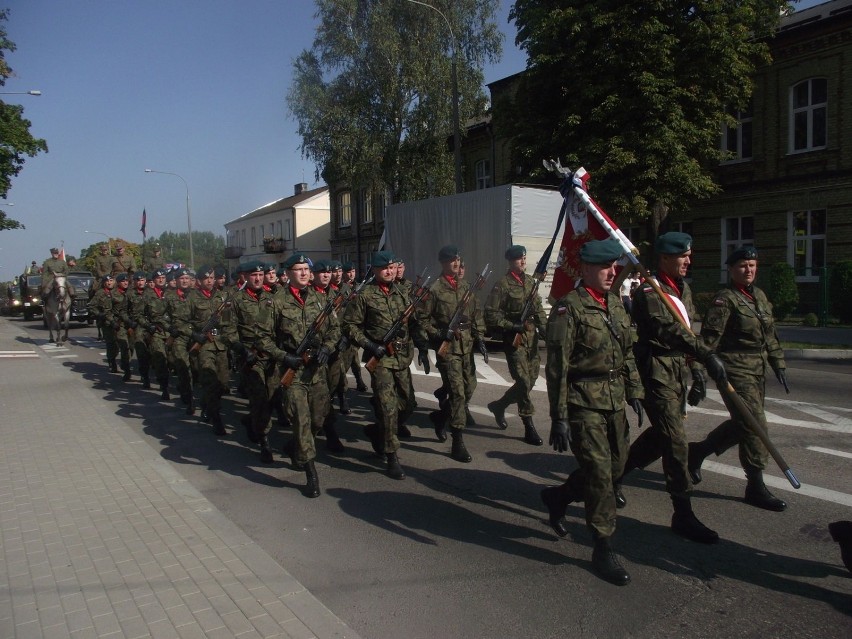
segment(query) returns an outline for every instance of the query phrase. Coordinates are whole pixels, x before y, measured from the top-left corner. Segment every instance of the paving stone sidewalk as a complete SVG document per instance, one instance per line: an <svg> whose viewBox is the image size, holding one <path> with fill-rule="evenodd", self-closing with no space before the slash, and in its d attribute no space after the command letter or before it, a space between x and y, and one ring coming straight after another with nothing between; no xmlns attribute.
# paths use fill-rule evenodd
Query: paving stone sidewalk
<svg viewBox="0 0 852 639"><path fill-rule="evenodd" d="M357 638L358 636L198 492L97 396L56 360L49 359L11 320L0 319L0 508L0 637L22 639L31 637L188 638L278 637Z"/></svg>

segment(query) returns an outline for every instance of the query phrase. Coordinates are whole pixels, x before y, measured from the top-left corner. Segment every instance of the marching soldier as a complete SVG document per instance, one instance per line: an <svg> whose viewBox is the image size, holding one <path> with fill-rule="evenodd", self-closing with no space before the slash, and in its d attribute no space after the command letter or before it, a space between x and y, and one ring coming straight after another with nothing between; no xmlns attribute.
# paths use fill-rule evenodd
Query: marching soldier
<svg viewBox="0 0 852 639"><path fill-rule="evenodd" d="M161 248L160 244L155 242L152 248L152 255L148 256L143 265L143 270L150 272L155 270L164 269L165 265L165 261L161 254Z"/></svg>
<svg viewBox="0 0 852 639"><path fill-rule="evenodd" d="M695 392L706 392L706 382L700 363L704 364L713 379L719 384L725 381L725 367L721 360L703 340L689 331L672 314L650 284L646 282L635 293L631 313L637 329L636 360L645 388L644 407L651 425L633 442L624 471L625 475L634 469L644 467L662 457L667 490L670 494L674 510L670 526L676 534L699 543L717 543L719 534L703 524L694 514L691 503L692 482L687 469L688 446L683 423L687 397L688 376L690 371ZM690 288L684 278L691 263L692 239L687 233L669 232L658 237L655 244L658 260L657 280L662 291L672 302L687 325L694 312ZM615 489L620 494L620 479ZM694 358L689 364L686 357Z"/></svg>
<svg viewBox="0 0 852 639"><path fill-rule="evenodd" d="M108 274L102 277L100 287L95 293L88 304L89 313L95 317L106 345L106 354L110 372L117 372L116 358L118 354L118 349L114 327L115 318L113 314L113 290L115 286L115 280L112 275Z"/></svg>
<svg viewBox="0 0 852 639"><path fill-rule="evenodd" d="M421 315L428 338L437 350L444 340L450 342L446 356L437 358L437 365L448 394L435 425L436 436L440 442L446 441L446 426L449 425L452 437L451 458L466 464L472 460L463 440L463 434L466 423L466 406L471 399L476 387L476 380L472 357L474 347L487 358L487 352L483 339L485 327L478 309L478 302L475 295L471 296L465 317L457 333L449 329L450 322L470 284L460 278L461 257L457 248L451 244L440 248L438 256L442 269L441 276L430 289L430 294L423 307Z"/></svg>
<svg viewBox="0 0 852 639"><path fill-rule="evenodd" d="M143 389L151 389L149 376L150 366L150 356L143 329L139 330L145 311L145 297L147 278L145 272L139 271L133 275L133 288L127 292L126 324L133 332L134 347Z"/></svg>
<svg viewBox="0 0 852 639"><path fill-rule="evenodd" d="M356 382L356 390L362 393L368 391L362 376L362 368L359 361L357 345L351 345L347 352L341 354L344 376L347 370L351 370ZM342 276L341 287L345 290L348 296L357 286L356 277L356 270L354 262L348 261L342 265Z"/></svg>
<svg viewBox="0 0 852 639"><path fill-rule="evenodd" d="M273 294L278 290L278 279L276 265L273 263L268 263L264 265L264 288L268 293Z"/></svg>
<svg viewBox="0 0 852 639"><path fill-rule="evenodd" d="M169 323L166 294L166 274L161 268L151 273L152 286L146 290L144 312L137 320L145 332L145 338L150 356L150 364L161 391L161 400L170 401L169 384L169 364L166 349L166 341L168 337L167 327Z"/></svg>
<svg viewBox="0 0 852 639"><path fill-rule="evenodd" d="M181 267L174 272L177 287L172 291L168 291L165 296L167 313L170 321L168 346L170 341L172 361L177 378L177 387L181 401L186 407L185 413L192 416L195 411L192 388L192 378L189 351L189 341L193 330L191 320L191 309L188 297L192 291L190 270Z"/></svg>
<svg viewBox="0 0 852 639"><path fill-rule="evenodd" d="M66 261L59 257L60 252L58 248L50 248L51 257L44 261L41 269L42 275L42 287L41 292L43 298L47 296L53 286L54 276L57 274L67 275L69 271Z"/></svg>
<svg viewBox="0 0 852 639"><path fill-rule="evenodd" d="M718 292L703 321L701 334L710 348L714 348L724 364L729 380L762 428L767 429L764 407L766 374L770 368L780 383L787 389L784 353L776 333L771 305L763 291L754 285L758 267L758 252L752 245L734 250L726 261L731 282L729 286ZM774 496L765 486L763 475L768 459L768 452L758 436L739 420L729 419L708 434L703 441L689 444L688 467L693 483L698 484L702 479L700 470L703 460L711 453L719 455L735 445L739 445L739 457L747 478L744 502L757 507L778 512L786 509L787 503Z"/></svg>
<svg viewBox="0 0 852 639"><path fill-rule="evenodd" d="M376 358L378 362L372 374L372 388L378 424L368 424L366 431L376 453L386 455L388 475L395 479L405 479L405 474L399 462L397 452L399 448L398 431L411 414L413 405L410 365L413 359L414 335L419 343L421 359L425 358L428 347L425 334L414 319L399 331L391 349L383 341L384 336L404 312L411 302L411 293L394 282L393 255L387 251L380 251L373 254L371 262L375 281L363 289L349 304L344 315L343 329L352 342L364 348L364 361Z"/></svg>
<svg viewBox="0 0 852 639"><path fill-rule="evenodd" d="M130 254L126 254L124 245L121 243L117 243L115 247L116 253L111 266L111 272L114 277L118 274L122 272L126 274L131 275L137 270L135 258Z"/></svg>
<svg viewBox="0 0 852 639"><path fill-rule="evenodd" d="M526 248L520 245L515 245L506 250L505 257L509 263L509 269L506 275L495 284L485 304L485 322L491 332L502 332L504 349L510 375L515 383L499 399L488 404L488 408L494 415L500 429L509 428L504 413L510 404L518 404L518 412L525 429L524 442L538 447L542 442L533 422L534 406L529 396L540 372L539 337L544 337L544 331L547 320L533 278L525 274L526 262ZM530 298L532 303L527 317L521 318L524 308ZM521 338L518 345L514 345L517 337Z"/></svg>
<svg viewBox="0 0 852 639"><path fill-rule="evenodd" d="M219 266L214 268L215 284L215 288L220 291L225 290L227 283L227 275L226 271L224 267Z"/></svg>
<svg viewBox="0 0 852 639"><path fill-rule="evenodd" d="M120 366L123 373L122 381L129 381L131 377L130 361L131 353L130 337L127 311L128 307L128 300L127 293L130 283L126 273L119 273L115 278L115 286L112 297L113 301L113 329L120 356Z"/></svg>
<svg viewBox="0 0 852 639"><path fill-rule="evenodd" d="M222 335L227 332L231 317L227 293L216 289L214 268L203 266L198 271L199 288L192 291L188 296L192 334L191 348L197 343L199 377L202 414L207 416L217 436L224 436L226 432L221 415L221 397L229 387L230 377L227 353L227 346L223 339ZM218 320L211 326L208 325L215 312L219 312Z"/></svg>
<svg viewBox="0 0 852 639"><path fill-rule="evenodd" d="M287 375L292 371L293 379L284 390L284 405L287 419L292 426L294 438L285 443L285 453L289 455L294 467L305 470L307 481L304 494L310 498L317 498L321 492L314 460L316 456L315 435L321 428L328 428L326 415L332 409L329 395L327 363L340 337L340 326L333 311L317 329L309 349L300 353L300 348L328 301L327 296L309 285L311 270L306 256L296 253L285 261L290 283L284 291L275 297L274 303L276 350L275 355Z"/></svg>
<svg viewBox="0 0 852 639"><path fill-rule="evenodd" d="M642 387L633 357L630 321L616 293L611 291L616 274L615 262L622 254L620 245L614 240L588 241L580 250L582 278L577 287L554 304L547 326L547 386L552 424L550 443L560 453L570 447L580 466L561 487L543 489L541 495L549 511L551 524L561 537L568 532L562 519L569 502L585 500L586 522L594 537L593 568L600 577L616 585L626 585L631 579L610 546L610 539L616 528L616 505L612 487L614 478L619 476L627 458L629 445L629 429L625 411L625 401L640 415Z"/></svg>

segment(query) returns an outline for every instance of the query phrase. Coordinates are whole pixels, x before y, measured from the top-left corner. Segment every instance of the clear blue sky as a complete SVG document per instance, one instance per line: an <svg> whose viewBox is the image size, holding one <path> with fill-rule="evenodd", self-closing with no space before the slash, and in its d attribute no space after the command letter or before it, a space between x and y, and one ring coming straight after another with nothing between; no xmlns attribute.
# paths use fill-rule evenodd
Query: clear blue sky
<svg viewBox="0 0 852 639"><path fill-rule="evenodd" d="M11 12L5 30L18 49L6 57L17 76L9 79L2 91L42 90L43 96L4 96L5 101L23 103L33 135L46 139L50 152L28 159L7 197L7 215L24 223L27 229L0 231L0 281L12 280L31 260L44 261L51 246L64 244L67 253L79 255L80 249L104 238L85 229L140 242L141 210L147 209L149 239L165 231L186 232L185 184L177 177L144 173L145 168L180 174L189 184L193 230L224 234L224 223L258 207L293 193L293 185L303 181L316 188L313 164L301 158L295 120L289 117L284 100L290 85L292 60L313 42L315 23L312 0L33 0L0 0ZM501 0L497 21L505 35L503 61L484 70L487 83L524 69L526 57L514 47L515 28L507 20L511 0Z"/></svg>

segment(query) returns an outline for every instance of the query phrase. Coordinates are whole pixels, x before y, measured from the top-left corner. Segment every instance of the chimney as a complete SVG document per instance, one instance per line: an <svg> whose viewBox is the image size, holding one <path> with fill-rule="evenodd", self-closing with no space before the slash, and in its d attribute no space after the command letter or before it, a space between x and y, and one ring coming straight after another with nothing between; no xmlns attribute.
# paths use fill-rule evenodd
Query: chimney
<svg viewBox="0 0 852 639"><path fill-rule="evenodd" d="M294 193L295 195L299 195L308 190L308 186L307 183L302 182L304 183L299 183L294 186Z"/></svg>

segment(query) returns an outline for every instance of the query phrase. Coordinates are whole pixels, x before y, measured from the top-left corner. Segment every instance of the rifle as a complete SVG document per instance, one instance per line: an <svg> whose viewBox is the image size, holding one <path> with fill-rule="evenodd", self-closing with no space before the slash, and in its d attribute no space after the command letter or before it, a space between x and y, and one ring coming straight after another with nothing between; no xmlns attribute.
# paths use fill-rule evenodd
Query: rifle
<svg viewBox="0 0 852 639"><path fill-rule="evenodd" d="M337 294L333 298L329 299L319 314L308 328L305 333L294 354L301 359L306 364L310 361L311 357L310 350L313 345L319 331L326 320L334 311L340 303L339 298L342 298L342 291L338 290ZM289 387L294 379L296 370L295 368L287 368L281 379L280 384L285 387Z"/></svg>
<svg viewBox="0 0 852 639"><path fill-rule="evenodd" d="M359 283L342 302L341 309L345 309L348 305L363 289L367 285L375 279L375 274L373 273ZM351 343L349 339L346 335L342 335L336 347L336 351L340 352L344 351L350 347Z"/></svg>
<svg viewBox="0 0 852 639"><path fill-rule="evenodd" d="M527 297L518 322L523 326L525 330L529 330L529 317L533 312L535 299L538 294L538 290L546 272L539 273L537 270L534 277L534 282L533 287ZM516 333L512 343L514 348L518 348L525 338L525 333L520 332Z"/></svg>
<svg viewBox="0 0 852 639"><path fill-rule="evenodd" d="M459 328L466 309L474 292L480 290L484 285L491 272L487 263L478 276L476 282L471 286L468 289L460 300L448 326L447 335L451 332L458 338L460 334ZM440 357L445 357L450 344L449 340L445 338L436 352Z"/></svg>
<svg viewBox="0 0 852 639"><path fill-rule="evenodd" d="M232 294L229 293L223 300L219 306L212 313L199 332L207 336L209 332L213 330L217 325L222 312L227 306L231 302ZM203 344L196 341L189 350L190 353L198 351ZM242 291L248 282L244 282L239 288L237 292Z"/></svg>
<svg viewBox="0 0 852 639"><path fill-rule="evenodd" d="M428 293L428 285L431 278L427 277L421 286L420 286L408 305L383 336L380 343L386 348L388 354L393 355L394 351L393 343L397 336L405 325L412 314L420 303L425 298ZM371 373L374 372L379 362L379 358L374 355L368 361L364 367Z"/></svg>

